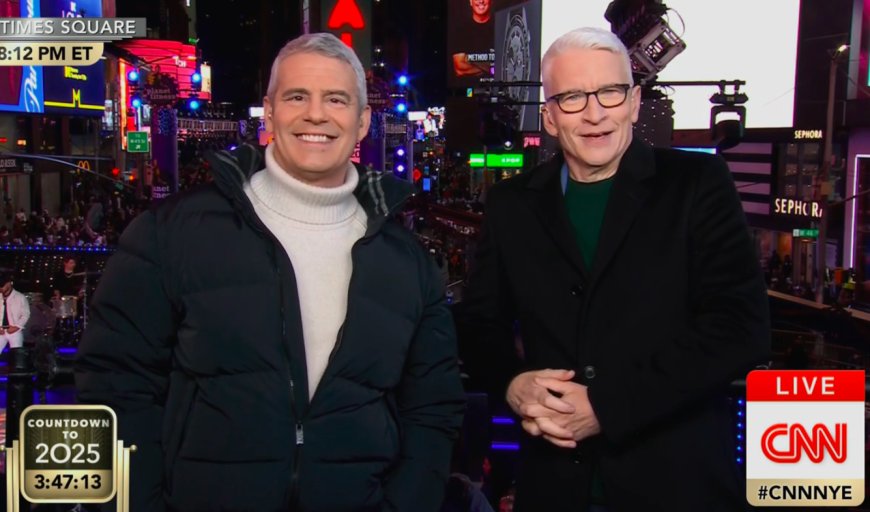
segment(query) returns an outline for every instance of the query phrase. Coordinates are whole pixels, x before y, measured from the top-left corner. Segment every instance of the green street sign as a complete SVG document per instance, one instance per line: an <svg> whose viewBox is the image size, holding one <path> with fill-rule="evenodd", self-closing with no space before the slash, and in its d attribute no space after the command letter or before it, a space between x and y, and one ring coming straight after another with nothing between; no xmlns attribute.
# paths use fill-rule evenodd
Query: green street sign
<svg viewBox="0 0 870 512"><path fill-rule="evenodd" d="M522 168L524 160L522 153L508 153L506 154L487 154L487 167L504 168Z"/></svg>
<svg viewBox="0 0 870 512"><path fill-rule="evenodd" d="M142 131L132 131L127 133L127 151L131 153L148 153L150 150L148 136L148 132Z"/></svg>
<svg viewBox="0 0 870 512"><path fill-rule="evenodd" d="M486 167L497 168L519 168L523 167L524 157L523 153L507 153L505 154L487 154L484 159L484 154L470 154L469 163L471 168L477 168L484 167L484 160L486 163Z"/></svg>
<svg viewBox="0 0 870 512"><path fill-rule="evenodd" d="M793 229L793 237L810 238L817 238L819 234L819 229Z"/></svg>

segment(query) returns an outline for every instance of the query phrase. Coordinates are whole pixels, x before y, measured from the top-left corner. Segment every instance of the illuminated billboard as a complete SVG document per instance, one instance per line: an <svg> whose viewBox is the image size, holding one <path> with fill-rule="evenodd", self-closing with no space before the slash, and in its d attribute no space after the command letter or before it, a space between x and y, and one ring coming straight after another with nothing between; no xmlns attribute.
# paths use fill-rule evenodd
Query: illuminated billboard
<svg viewBox="0 0 870 512"><path fill-rule="evenodd" d="M105 108L105 82L103 61L87 66L20 66L0 67L0 111L28 113L52 113L57 114L103 116ZM98 17L102 15L101 0L63 0L19 1L0 0L0 17Z"/></svg>
<svg viewBox="0 0 870 512"><path fill-rule="evenodd" d="M137 57L152 70L149 74L155 76L159 74L173 79L180 94L178 98L185 98L194 90L191 78L197 67L196 47L176 41L147 39L137 39L120 43L123 48ZM211 69L204 66L201 72L203 79L201 90L196 93L200 100L211 100ZM144 81L148 80L147 76Z"/></svg>
<svg viewBox="0 0 870 512"><path fill-rule="evenodd" d="M44 86L44 112L71 115L85 115L102 116L105 108L105 81L103 60L89 66L43 66ZM102 17L101 0L40 0L41 10L40 17Z"/></svg>
<svg viewBox="0 0 870 512"><path fill-rule="evenodd" d="M43 91L44 83L42 66L2 66L0 70L0 111L30 113L40 113L44 112L43 97ZM36 2L0 0L0 17L40 17L40 4Z"/></svg>
<svg viewBox="0 0 870 512"><path fill-rule="evenodd" d="M323 30L332 33L355 51L364 68L368 69L371 65L372 33L371 25L372 9L371 0L326 0L321 3L321 12L323 23Z"/></svg>
<svg viewBox="0 0 870 512"><path fill-rule="evenodd" d="M447 36L448 78L448 85L455 87L478 84L481 80L492 79L495 56L494 44L495 36L495 18L492 0L448 0L448 32Z"/></svg>
<svg viewBox="0 0 870 512"><path fill-rule="evenodd" d="M524 3L499 10L495 15L495 63L494 68L496 81L505 82L522 82L537 81L540 74L541 48L541 12L542 0L531 0ZM537 100L538 87L519 86L506 88L506 92L511 101L518 104L510 106L517 118L517 126L520 131L539 131L539 108L537 104L533 105L525 104Z"/></svg>

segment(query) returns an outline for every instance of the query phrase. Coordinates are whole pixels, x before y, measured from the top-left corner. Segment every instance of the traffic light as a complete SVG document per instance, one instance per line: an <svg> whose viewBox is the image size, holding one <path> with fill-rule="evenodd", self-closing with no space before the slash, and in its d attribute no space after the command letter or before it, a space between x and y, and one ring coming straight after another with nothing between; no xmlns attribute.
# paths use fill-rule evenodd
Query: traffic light
<svg viewBox="0 0 870 512"><path fill-rule="evenodd" d="M141 95L137 93L134 93L131 97L130 104L133 108L137 109L141 107L142 106L142 102Z"/></svg>

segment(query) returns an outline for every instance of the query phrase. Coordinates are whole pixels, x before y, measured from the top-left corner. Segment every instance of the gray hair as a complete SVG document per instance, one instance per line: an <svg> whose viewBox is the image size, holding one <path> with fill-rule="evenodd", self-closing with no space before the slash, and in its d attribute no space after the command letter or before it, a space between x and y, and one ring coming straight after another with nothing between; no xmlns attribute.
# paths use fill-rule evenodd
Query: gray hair
<svg viewBox="0 0 870 512"><path fill-rule="evenodd" d="M358 95L361 111L367 104L367 94L365 73L361 63L355 52L336 37L329 33L314 33L300 36L290 41L282 47L272 64L267 90L267 96L273 100L276 93L278 69L283 60L291 55L310 53L336 59L349 64L355 75Z"/></svg>
<svg viewBox="0 0 870 512"><path fill-rule="evenodd" d="M603 29L591 27L581 27L568 32L554 41L547 50L542 59L542 72L549 60L568 50L577 49L598 49L608 51L618 55L623 62L623 66L628 78L628 84L634 85L631 69L631 64L627 49L620 39L613 33Z"/></svg>

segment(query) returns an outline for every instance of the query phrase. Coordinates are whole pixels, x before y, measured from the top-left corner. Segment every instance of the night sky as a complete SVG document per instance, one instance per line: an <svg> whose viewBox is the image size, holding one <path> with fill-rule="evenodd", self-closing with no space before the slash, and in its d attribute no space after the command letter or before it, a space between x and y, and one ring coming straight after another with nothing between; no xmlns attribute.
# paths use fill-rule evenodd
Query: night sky
<svg viewBox="0 0 870 512"><path fill-rule="evenodd" d="M197 34L203 59L212 65L214 102L230 102L241 108L260 103L266 87L271 63L281 46L291 39L301 34L301 23L298 2L284 2L268 0L227 0L223 2L200 1L197 6ZM373 45L381 45L387 58L384 78L388 80L407 70L411 79L411 86L419 107L443 105L447 95L445 55L446 39L446 2L412 2L400 0L382 0L373 4Z"/></svg>

